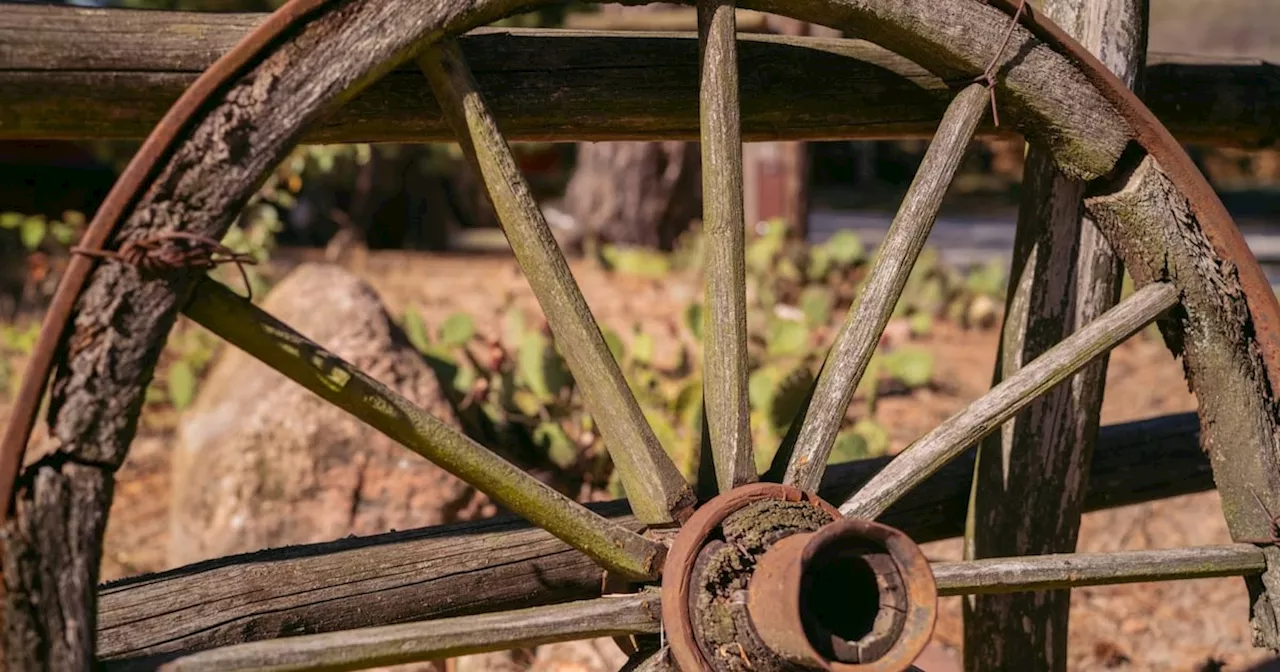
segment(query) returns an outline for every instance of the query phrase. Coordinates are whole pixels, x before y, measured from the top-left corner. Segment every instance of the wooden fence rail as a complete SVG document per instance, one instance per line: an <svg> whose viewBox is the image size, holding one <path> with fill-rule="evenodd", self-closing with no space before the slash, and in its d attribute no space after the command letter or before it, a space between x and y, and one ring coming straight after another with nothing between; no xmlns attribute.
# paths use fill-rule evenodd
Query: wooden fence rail
<svg viewBox="0 0 1280 672"><path fill-rule="evenodd" d="M264 17L260 14L213 14L10 5L0 15L0 139L143 138L190 82ZM508 137L517 140L698 139L698 44L695 34L482 28L460 40L479 83ZM740 45L742 128L746 140L926 137L934 131L951 93L940 80L900 57L863 41L742 33ZM1144 84L1147 103L1181 141L1241 147L1271 147L1280 142L1280 67L1256 61L1195 63L1152 56ZM421 75L410 68L394 71L307 131L303 142L399 142L452 140L452 135Z"/></svg>
<svg viewBox="0 0 1280 672"><path fill-rule="evenodd" d="M103 586L99 596L98 651L109 670L150 669L166 655L288 635L331 631L513 608L600 596L603 570L583 554L529 524L507 518L277 549L210 561L151 575L129 578ZM1198 419L1191 413L1103 427L1091 470L1084 508L1097 510L1213 489L1212 470L1198 442ZM922 543L962 534L974 463L971 455L955 460L890 508L882 518ZM829 470L819 494L830 502L841 502L888 462L888 457L837 465ZM591 504L591 508L626 525L638 525L621 503Z"/></svg>

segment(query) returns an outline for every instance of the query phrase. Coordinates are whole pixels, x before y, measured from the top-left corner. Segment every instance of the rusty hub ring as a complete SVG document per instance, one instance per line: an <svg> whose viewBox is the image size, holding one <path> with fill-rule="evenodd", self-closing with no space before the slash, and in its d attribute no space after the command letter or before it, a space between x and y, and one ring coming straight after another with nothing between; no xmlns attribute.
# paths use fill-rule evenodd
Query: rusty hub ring
<svg viewBox="0 0 1280 672"><path fill-rule="evenodd" d="M771 483L756 483L741 486L710 500L696 511L683 526L671 545L664 567L661 589L662 619L672 655L679 668L685 672L699 672L713 669L702 653L696 639L688 611L692 574L697 557L708 537L729 515L756 502L770 500L807 503L830 514L838 521L841 516L837 509L817 496L789 486Z"/></svg>
<svg viewBox="0 0 1280 672"><path fill-rule="evenodd" d="M767 620L781 626L760 633L772 650L786 658L835 672L864 672L907 669L928 643L936 620L936 587L928 560L907 535L890 527L873 522L842 517L836 508L817 496L786 485L766 483L745 485L713 498L695 512L672 542L664 568L661 590L663 623L673 659L683 672L698 672L714 669L699 646L689 610L695 564L712 533L732 514L762 500L806 503L831 515L835 521L814 532L794 534L777 543L762 559L757 573L771 567L780 580L762 590L752 589L750 601L766 600L779 616ZM805 568L811 565L817 555L837 540L851 536L883 546L904 589L905 613L890 649L871 663L858 664L829 661L812 648L805 636L799 597Z"/></svg>
<svg viewBox="0 0 1280 672"><path fill-rule="evenodd" d="M930 641L937 615L937 590L929 561L906 534L889 526L857 518L842 518L812 533L795 534L777 542L760 560L749 591L748 609L758 626L757 631L769 648L783 657L808 667L815 667L833 672L882 672L907 670ZM878 544L887 552L890 567L869 567L876 575L882 595L886 592L886 578L894 584L890 590L900 598L895 605L880 605L875 629L893 640L889 647L870 661L853 663L831 660L812 646L805 618L805 578L810 568L832 560L831 554L845 538ZM891 621L887 629L881 624L886 619Z"/></svg>

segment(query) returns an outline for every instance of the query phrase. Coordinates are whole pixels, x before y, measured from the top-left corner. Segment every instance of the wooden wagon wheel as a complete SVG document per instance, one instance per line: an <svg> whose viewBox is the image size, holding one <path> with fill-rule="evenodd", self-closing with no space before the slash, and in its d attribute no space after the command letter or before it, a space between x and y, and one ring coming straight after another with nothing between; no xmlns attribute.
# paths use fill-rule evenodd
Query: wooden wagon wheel
<svg viewBox="0 0 1280 672"><path fill-rule="evenodd" d="M200 274L154 262L137 267L80 256L73 261L48 316L3 446L0 477L10 507L4 535L8 660L15 669L88 669L95 624L57 619L91 599L112 473L123 461L158 353L179 310L309 389L453 473L583 553L608 571L614 596L553 606L259 641L251 624L240 626L242 644L195 653L173 648L151 650L173 669L351 669L605 634L664 648L635 657L635 665L727 669L905 670L932 628L936 595L1225 575L1249 576L1258 643L1277 646L1271 510L1279 510L1275 389L1280 382L1280 306L1221 203L1167 131L1099 62L1044 18L1000 0L816 0L800 3L748 0L740 5L853 31L922 64L958 89L815 387L813 398L769 473L783 484L758 483L748 431L739 128L732 1L704 0L699 4L702 57L702 127L708 231L706 415L720 496L699 505L643 419L451 36L538 5L538 1L291 0L200 78L172 108L124 173L81 243L90 250L160 249L185 259L181 238L155 238L171 231L220 238L261 177L295 142L304 126L394 66L415 57L500 213L503 227L604 436L641 528L607 518L565 498ZM836 509L814 495L841 419L966 147L990 105L984 73L995 73L1001 116L1052 155L1060 171L1093 184L1089 208L1142 289L1038 358L920 439ZM1170 343L1184 358L1232 535L1240 543L1214 548L977 561L930 569L905 534L871 522L899 498L1085 364L1158 318ZM54 451L14 479L55 354L60 357L49 409Z"/></svg>

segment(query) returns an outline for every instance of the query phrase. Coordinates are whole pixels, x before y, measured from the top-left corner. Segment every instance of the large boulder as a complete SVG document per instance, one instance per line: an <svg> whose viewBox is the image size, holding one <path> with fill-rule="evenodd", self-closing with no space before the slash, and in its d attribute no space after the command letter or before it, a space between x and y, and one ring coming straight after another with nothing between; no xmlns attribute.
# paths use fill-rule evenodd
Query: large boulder
<svg viewBox="0 0 1280 672"><path fill-rule="evenodd" d="M492 504L471 487L232 346L224 348L190 408L183 416L174 457L169 563L177 565L240 552L439 524L493 513ZM292 271L264 298L263 309L454 427L459 425L431 369L391 319L373 289L340 267L326 264L305 264Z"/></svg>

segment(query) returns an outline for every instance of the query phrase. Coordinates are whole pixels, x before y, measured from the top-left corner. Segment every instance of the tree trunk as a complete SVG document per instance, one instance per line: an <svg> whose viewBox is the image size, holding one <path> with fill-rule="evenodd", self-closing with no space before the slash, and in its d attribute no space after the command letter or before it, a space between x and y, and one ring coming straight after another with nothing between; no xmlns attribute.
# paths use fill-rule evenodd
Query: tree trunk
<svg viewBox="0 0 1280 672"><path fill-rule="evenodd" d="M555 234L567 248L578 249L585 241L641 246L669 250L677 239L701 213L701 195L700 156L696 143L677 141L658 142L606 142L578 144L576 166L565 191L564 208L570 219ZM601 5L602 14L628 14L665 11L680 6L669 3L655 3L643 6Z"/></svg>
<svg viewBox="0 0 1280 672"><path fill-rule="evenodd" d="M572 220L572 228L557 232L565 246L575 248L588 239L599 242L669 249L701 211L699 152L695 143L671 141L667 142L609 142L580 144L575 171L566 189L564 205Z"/></svg>

